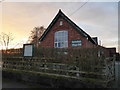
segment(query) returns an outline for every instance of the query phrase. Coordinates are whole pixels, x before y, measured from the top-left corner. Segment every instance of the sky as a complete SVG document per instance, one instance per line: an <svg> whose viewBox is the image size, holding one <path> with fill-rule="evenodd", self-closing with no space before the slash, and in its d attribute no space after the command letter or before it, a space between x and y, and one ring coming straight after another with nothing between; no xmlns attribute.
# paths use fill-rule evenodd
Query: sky
<svg viewBox="0 0 120 90"><path fill-rule="evenodd" d="M65 15L66 15L81 28L88 34L92 37L98 37L99 40L101 40L101 45L107 47L116 47L118 52L118 2L94 2L94 0L84 0L85 2L78 2L78 0L74 0L77 2L72 2L68 0L67 1L69 2L60 2L26 2L17 2L14 0L11 2L6 0L1 3L0 4L0 18L1 20L0 25L3 27L0 27L0 33L2 32L9 33L9 32L13 34L14 38L13 42L12 42L10 47L12 48L14 47L16 48L22 46L23 43L26 43L27 40L30 35L31 30L35 27L39 26L43 26L46 28L48 26L60 9L62 10ZM89 1L82 7L81 7L86 1ZM79 10L77 9L80 8ZM32 1L34 0L30 0Z"/></svg>

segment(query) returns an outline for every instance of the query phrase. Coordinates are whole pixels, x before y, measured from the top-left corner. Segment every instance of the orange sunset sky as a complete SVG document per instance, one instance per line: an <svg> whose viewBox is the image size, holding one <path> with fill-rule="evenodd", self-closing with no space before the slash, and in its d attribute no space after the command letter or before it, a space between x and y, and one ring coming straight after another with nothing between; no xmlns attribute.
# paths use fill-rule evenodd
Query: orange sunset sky
<svg viewBox="0 0 120 90"><path fill-rule="evenodd" d="M0 3L0 20L1 18L0 26L0 33L2 32L9 33L9 32L13 34L14 38L14 39L10 46L11 48L15 48L22 47L23 44L27 42L29 35L30 37L30 32L34 27L41 26L43 25L46 29L47 27L58 12L59 9L63 9L61 10L73 21L81 28L92 37L97 36L99 40L101 40L102 45L106 47L116 47L118 52L118 2L90 2L90 0L81 8L82 9L77 10L84 2L8 2L2 1L4 2ZM74 11L75 11L77 12L74 13ZM75 14L71 15L73 13Z"/></svg>

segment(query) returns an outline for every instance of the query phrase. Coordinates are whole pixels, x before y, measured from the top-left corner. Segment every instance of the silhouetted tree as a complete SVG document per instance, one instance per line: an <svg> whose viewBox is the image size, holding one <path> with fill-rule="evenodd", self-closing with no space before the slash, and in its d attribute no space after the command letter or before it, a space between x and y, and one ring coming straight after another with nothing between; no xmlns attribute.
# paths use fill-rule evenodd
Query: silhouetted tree
<svg viewBox="0 0 120 90"><path fill-rule="evenodd" d="M0 44L3 49L3 46L6 50L6 52L11 42L11 40L12 42L14 38L13 37L12 33L8 33L8 34L2 32L0 36Z"/></svg>
<svg viewBox="0 0 120 90"><path fill-rule="evenodd" d="M31 43L33 43L35 46L36 47L40 46L39 45L39 38L41 37L45 30L44 26L39 26L41 27L34 27L32 31L31 30L31 34L30 34L28 42Z"/></svg>

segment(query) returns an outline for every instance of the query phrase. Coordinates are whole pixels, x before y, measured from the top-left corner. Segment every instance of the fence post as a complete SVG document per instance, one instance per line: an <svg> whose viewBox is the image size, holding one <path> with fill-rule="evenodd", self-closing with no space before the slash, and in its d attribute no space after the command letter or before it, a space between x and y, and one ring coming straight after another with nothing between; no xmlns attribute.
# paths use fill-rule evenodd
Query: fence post
<svg viewBox="0 0 120 90"><path fill-rule="evenodd" d="M113 63L114 67L113 65L114 69L114 81L115 79L115 65L116 55L114 55L113 58Z"/></svg>
<svg viewBox="0 0 120 90"><path fill-rule="evenodd" d="M46 72L47 64L46 66L46 61L45 59L44 68L45 73Z"/></svg>
<svg viewBox="0 0 120 90"><path fill-rule="evenodd" d="M76 74L77 77L79 77L79 61L77 56L76 58L76 71L78 71Z"/></svg>
<svg viewBox="0 0 120 90"><path fill-rule="evenodd" d="M77 77L81 76L79 74L79 68L77 66L76 69L78 72L76 74Z"/></svg>

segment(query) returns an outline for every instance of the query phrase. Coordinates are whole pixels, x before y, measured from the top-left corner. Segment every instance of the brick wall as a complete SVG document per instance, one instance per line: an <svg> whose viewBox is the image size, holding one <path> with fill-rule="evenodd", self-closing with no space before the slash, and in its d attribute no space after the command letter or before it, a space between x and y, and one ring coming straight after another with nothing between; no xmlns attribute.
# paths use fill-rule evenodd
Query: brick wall
<svg viewBox="0 0 120 90"><path fill-rule="evenodd" d="M112 58L116 53L116 48L105 48L109 51L109 54Z"/></svg>
<svg viewBox="0 0 120 90"><path fill-rule="evenodd" d="M91 42L87 40L88 39L84 37L79 33L81 32L79 32L72 27L66 20L62 19L62 18L61 16L53 26L51 29L44 38L42 42L41 40L40 46L45 47L52 47L53 49L54 45L54 34L56 31L67 30L68 32L68 46L69 48L73 46L71 46L71 41L74 40L82 40L82 48L84 48L88 47L89 48L94 46ZM63 21L63 25L61 26L60 27L59 23L61 19Z"/></svg>

